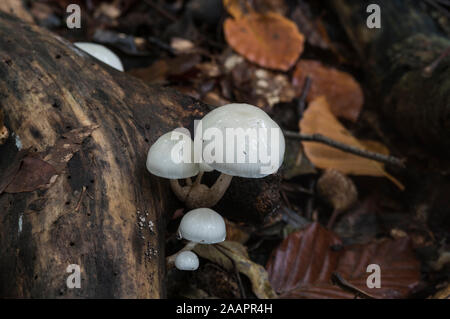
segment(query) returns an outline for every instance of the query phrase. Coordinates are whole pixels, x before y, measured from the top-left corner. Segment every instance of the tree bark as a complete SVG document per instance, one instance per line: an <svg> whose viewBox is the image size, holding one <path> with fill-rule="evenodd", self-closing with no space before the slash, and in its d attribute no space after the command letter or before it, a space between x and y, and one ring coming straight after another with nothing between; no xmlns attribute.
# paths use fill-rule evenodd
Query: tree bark
<svg viewBox="0 0 450 319"><path fill-rule="evenodd" d="M432 19L418 2L403 0L382 0L375 2L381 7L381 29L369 29L366 23L370 13L366 12L367 7L374 1L330 0L330 5L334 7L352 43L356 48L366 69L369 82L376 92L375 96L381 97L378 102L384 115L403 136L412 142L418 142L431 147L437 147L438 151L450 154L450 58L443 59L438 66L431 74L424 71L429 66L441 56L450 46L450 41L446 35L442 33Z"/></svg>
<svg viewBox="0 0 450 319"><path fill-rule="evenodd" d="M165 296L164 275L165 271L164 238L165 222L181 204L170 190L169 181L149 174L145 166L147 152L151 144L162 134L179 127L193 128L194 119L199 119L210 109L206 105L170 89L147 85L140 80L102 64L57 35L0 12L0 107L3 111L5 124L10 134L6 144L0 146L0 297L49 298L159 298ZM248 220L247 215L260 220L279 205L278 182L271 184L270 177L262 180L254 179L241 183L236 177L230 186L230 194L218 204L218 212L226 216L240 206L240 219ZM81 288L68 289L66 281L73 272L65 272L72 263L81 267ZM248 187L253 190L248 195L244 190Z"/></svg>
<svg viewBox="0 0 450 319"><path fill-rule="evenodd" d="M176 202L165 180L151 176L146 170L145 164L148 148L160 135L177 127L187 127L207 110L205 106L172 90L148 86L141 81L102 65L64 40L36 26L22 22L4 13L0 13L0 103L5 114L5 124L12 134L6 144L0 147L0 297L51 298L55 297L136 298L164 298L164 216L170 213ZM81 289L67 289L66 280L70 274L65 270L72 263L81 267ZM44 179L38 184L31 182L37 178ZM17 146L27 151L19 152Z"/></svg>

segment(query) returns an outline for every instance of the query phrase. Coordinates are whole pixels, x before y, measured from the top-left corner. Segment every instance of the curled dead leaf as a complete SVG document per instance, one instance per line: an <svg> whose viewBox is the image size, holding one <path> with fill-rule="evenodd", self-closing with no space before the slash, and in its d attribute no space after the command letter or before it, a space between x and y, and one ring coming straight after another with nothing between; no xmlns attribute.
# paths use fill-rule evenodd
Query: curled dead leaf
<svg viewBox="0 0 450 319"><path fill-rule="evenodd" d="M268 299L277 297L270 284L266 270L261 265L257 264L250 260L245 247L237 242L226 241L221 243L213 245L197 245L194 250L198 255L215 263L230 271L235 269L249 278L252 284L252 289L256 296L261 299Z"/></svg>
<svg viewBox="0 0 450 319"><path fill-rule="evenodd" d="M308 102L312 101L320 96L325 96L330 104L330 109L335 116L341 117L355 122L358 118L360 112L364 103L364 96L361 88L357 81L349 74L321 64L320 62L311 60L300 60L297 64L293 76L293 83L297 90L297 94L301 94L307 77L312 80L310 90L307 99Z"/></svg>
<svg viewBox="0 0 450 319"><path fill-rule="evenodd" d="M276 13L271 12L266 14L252 13L238 19L234 19L228 18L224 24L224 29L226 40L232 48L249 60L264 67L286 71L293 65L303 51L304 45L304 36L299 32L295 23L284 17Z"/></svg>
<svg viewBox="0 0 450 319"><path fill-rule="evenodd" d="M14 193L31 192L38 189L43 188L50 184L50 181L54 180L57 173L54 167L48 163L44 161L39 158L32 155L28 155L23 158L21 162L18 170L15 175L13 179L4 190L5 192L10 193Z"/></svg>
<svg viewBox="0 0 450 319"><path fill-rule="evenodd" d="M403 190L404 186L399 181L384 170L384 165L376 161L354 155L320 143L310 142L302 142L306 154L313 164L317 167L325 169L332 168L337 170L345 174L385 177L395 184L399 189ZM311 102L299 124L301 132L307 134L320 134L326 136L342 143L362 149L368 149L359 140L352 136L350 132L338 121L331 111L328 103L325 97L321 96Z"/></svg>
<svg viewBox="0 0 450 319"><path fill-rule="evenodd" d="M226 219L225 218L226 230L226 240L228 241L232 241L237 242L243 244L250 238L250 234L238 225L237 224Z"/></svg>
<svg viewBox="0 0 450 319"><path fill-rule="evenodd" d="M361 291L378 298L403 298L408 297L420 281L420 264L415 257L408 239L392 240L384 240L364 245L357 245L342 247L340 239L317 223L313 223L305 229L291 234L274 251L267 265L270 281L277 292L284 298L354 298L354 294L332 283L332 277L336 272L347 282ZM369 274L366 267L371 264L378 264L382 272L382 286L378 289L369 289L366 284Z"/></svg>
<svg viewBox="0 0 450 319"><path fill-rule="evenodd" d="M5 125L4 124L4 116L3 111L4 110L0 109L0 145L4 144L8 138L9 136L9 132Z"/></svg>

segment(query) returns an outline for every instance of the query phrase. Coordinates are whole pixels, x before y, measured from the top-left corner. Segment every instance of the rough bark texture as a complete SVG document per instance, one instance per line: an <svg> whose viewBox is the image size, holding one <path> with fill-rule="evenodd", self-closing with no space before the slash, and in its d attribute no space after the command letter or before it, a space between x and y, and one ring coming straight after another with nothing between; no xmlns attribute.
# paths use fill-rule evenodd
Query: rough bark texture
<svg viewBox="0 0 450 319"><path fill-rule="evenodd" d="M30 148L34 155L54 167L57 176L37 190L23 192L10 186L0 196L0 297L145 297L156 298L164 296L163 281L164 258L163 245L164 214L170 213L169 203L174 200L166 182L147 173L145 166L146 153L151 143L163 133L180 126L187 126L206 109L191 99L173 91L148 86L138 80L99 64L64 40L36 26L27 24L0 12L0 102L5 114L7 127L15 133L6 144L0 147L2 176L18 161L16 144L20 141L24 150ZM79 264L82 271L81 289L66 289L66 267L70 264ZM139 226L140 217L145 218L144 227ZM151 220L154 226L152 232L148 224ZM66 153L65 144L71 151Z"/></svg>
<svg viewBox="0 0 450 319"><path fill-rule="evenodd" d="M181 205L170 190L168 181L151 175L146 171L145 162L148 148L160 135L177 127L192 128L194 119L203 117L208 107L173 90L150 86L139 80L101 64L59 37L34 25L28 24L4 13L0 13L0 106L4 112L6 125L11 133L6 143L0 146L0 297L50 298L57 297L88 297L155 298L164 297L164 239L165 219ZM266 196L267 182L252 180L247 183L232 182L233 195L227 197L229 202L221 205L224 211L245 206L241 214L252 213L263 217L277 205L278 197L272 197L273 202L263 206L253 199ZM66 285L68 274L65 269L71 264L81 265L81 289L68 289ZM242 187L250 187L255 190L251 198L243 196Z"/></svg>
<svg viewBox="0 0 450 319"><path fill-rule="evenodd" d="M413 142L420 142L428 146L438 147L439 151L450 152L450 59L444 59L434 71L430 77L424 76L424 69L436 60L450 45L450 41L446 35L441 32L432 19L424 10L422 6L414 1L402 0L382 0L375 2L381 6L381 29L369 29L365 21L369 15L366 11L367 6L374 2L369 0L360 1L346 0L329 0L330 5L334 7L351 41L356 47L366 68L369 81L373 86L380 97L380 107L386 117L404 137Z"/></svg>

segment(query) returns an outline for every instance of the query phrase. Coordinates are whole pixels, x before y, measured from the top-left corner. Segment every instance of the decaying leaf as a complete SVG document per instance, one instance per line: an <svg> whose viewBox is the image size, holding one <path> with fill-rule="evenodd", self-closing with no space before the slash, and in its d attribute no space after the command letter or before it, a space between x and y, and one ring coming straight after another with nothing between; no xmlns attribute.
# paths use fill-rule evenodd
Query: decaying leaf
<svg viewBox="0 0 450 319"><path fill-rule="evenodd" d="M447 287L441 290L434 295L431 299L443 299L450 300L450 283Z"/></svg>
<svg viewBox="0 0 450 319"><path fill-rule="evenodd" d="M420 266L414 255L408 239L393 240L384 240L374 243L363 245L356 245L342 248L340 239L317 223L313 223L307 228L289 235L273 253L267 265L270 281L277 292L284 298L355 298L354 294L332 283L332 275L337 274L353 286L364 292L377 298L398 298L407 297L418 284L420 277ZM369 289L366 284L369 274L366 267L371 264L378 264L381 269L381 289Z"/></svg>
<svg viewBox="0 0 450 319"><path fill-rule="evenodd" d="M98 125L91 125L71 130L64 134L61 138L56 141L55 145L48 150L45 154L43 159L50 164L60 173L66 166L75 153L79 151L82 143L87 137L91 135L93 131L99 127Z"/></svg>
<svg viewBox="0 0 450 319"><path fill-rule="evenodd" d="M5 169L1 172L0 173L0 194L4 192L4 191L7 187L14 179L21 166L22 161L27 154L30 152L27 148L26 150L22 150L15 154L14 158L13 159Z"/></svg>
<svg viewBox="0 0 450 319"><path fill-rule="evenodd" d="M223 0L223 5L227 12L236 19L242 18L244 16L252 12L264 13L269 12L275 12L284 15L288 8L284 0L228 0Z"/></svg>
<svg viewBox="0 0 450 319"><path fill-rule="evenodd" d="M396 179L384 170L384 165L376 161L354 155L320 143L310 142L302 142L307 156L315 166L324 169L329 168L333 168L345 174L354 175L379 176L384 176L394 183L399 189L403 190L404 186ZM299 124L301 132L307 134L320 134L346 144L362 149L367 149L363 144L350 134L350 132L338 121L331 111L326 98L322 96L311 102Z"/></svg>
<svg viewBox="0 0 450 319"><path fill-rule="evenodd" d="M268 111L276 104L283 102L291 102L295 96L295 92L291 84L286 75L281 73L268 71L255 66L246 61L241 61L240 63L236 63L231 70L231 82L235 98L239 101L256 105L265 110Z"/></svg>
<svg viewBox="0 0 450 319"><path fill-rule="evenodd" d="M251 13L241 18L237 19L228 18L224 24L224 29L226 40L232 48L252 62L256 63L264 67L286 71L293 65L303 51L304 43L304 36L299 32L295 23L276 13L258 14L260 13Z"/></svg>
<svg viewBox="0 0 450 319"><path fill-rule="evenodd" d="M4 116L3 111L4 110L0 109L0 145L4 144L8 138L9 136L9 132L5 125L4 124Z"/></svg>
<svg viewBox="0 0 450 319"><path fill-rule="evenodd" d="M236 19L240 19L241 18L248 13L252 9L249 4L248 1L244 0L223 0L223 5L227 12Z"/></svg>
<svg viewBox="0 0 450 319"><path fill-rule="evenodd" d="M54 167L48 163L39 158L32 155L27 155L21 160L20 166L13 179L4 190L5 192L10 193L15 193L30 192L47 186L51 181L53 176L58 175Z"/></svg>
<svg viewBox="0 0 450 319"><path fill-rule="evenodd" d="M290 179L297 176L318 173L314 166L304 154L304 150L301 146L301 144L294 140L286 139L286 148L285 155L282 168L282 174L284 179Z"/></svg>
<svg viewBox="0 0 450 319"><path fill-rule="evenodd" d="M225 218L226 230L226 240L228 241L237 242L243 244L250 238L250 234L243 229L238 225L237 224L226 219Z"/></svg>
<svg viewBox="0 0 450 319"><path fill-rule="evenodd" d="M150 83L156 83L163 82L170 76L179 76L193 69L201 60L201 56L197 54L184 54L174 58L170 58L158 60L148 67L130 70L129 73L141 79Z"/></svg>
<svg viewBox="0 0 450 319"><path fill-rule="evenodd" d="M266 270L260 265L255 263L249 259L246 249L244 246L236 242L225 241L221 243L213 245L197 245L194 250L198 255L215 263L230 271L231 270L235 269L249 278L252 284L253 291L258 298L262 299L275 298L277 297L269 282Z"/></svg>
<svg viewBox="0 0 450 319"><path fill-rule="evenodd" d="M311 60L300 60L297 64L293 76L293 84L297 89L297 93L301 94L307 77L312 78L311 87L307 99L308 103L320 96L325 96L330 104L330 108L335 116L341 117L355 122L358 118L359 114L364 103L364 96L361 87L351 75L333 68L324 66L320 62Z"/></svg>

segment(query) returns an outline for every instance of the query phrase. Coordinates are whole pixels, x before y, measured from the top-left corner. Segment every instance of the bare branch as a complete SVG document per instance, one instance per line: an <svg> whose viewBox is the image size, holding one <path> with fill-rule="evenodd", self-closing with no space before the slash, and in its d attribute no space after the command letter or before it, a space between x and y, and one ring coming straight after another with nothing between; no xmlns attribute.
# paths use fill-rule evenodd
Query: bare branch
<svg viewBox="0 0 450 319"><path fill-rule="evenodd" d="M405 159L400 159L395 157L373 152L362 149L349 145L339 142L327 137L320 134L305 134L289 131L283 131L285 137L302 141L307 141L321 143L333 147L342 151L356 155L362 157L371 159L380 162L397 166L405 168Z"/></svg>

